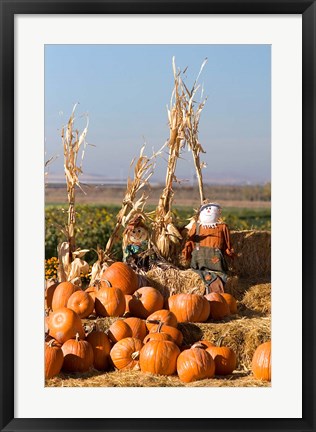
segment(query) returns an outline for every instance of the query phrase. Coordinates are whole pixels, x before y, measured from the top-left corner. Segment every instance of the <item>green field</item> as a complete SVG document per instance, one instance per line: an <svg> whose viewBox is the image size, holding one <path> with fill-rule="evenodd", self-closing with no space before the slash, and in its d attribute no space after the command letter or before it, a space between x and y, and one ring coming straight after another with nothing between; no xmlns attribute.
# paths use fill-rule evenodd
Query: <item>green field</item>
<svg viewBox="0 0 316 432"><path fill-rule="evenodd" d="M77 205L77 224L76 239L77 245L81 248L92 249L85 255L85 259L90 263L96 262L97 256L94 250L98 245L104 248L108 239L112 232L116 221L116 216L121 206L113 205ZM228 207L223 210L223 218L231 230L245 230L249 229L258 230L271 230L271 212L270 208L261 209ZM45 209L45 258L47 259L57 255L57 244L62 241L66 240L60 229L67 224L67 207L60 205L47 205ZM178 227L183 227L188 223L188 219L192 216L192 207L174 207L175 222ZM121 242L115 245L113 252L114 252L117 259L121 259ZM149 206L145 209L150 212L156 208L153 206Z"/></svg>

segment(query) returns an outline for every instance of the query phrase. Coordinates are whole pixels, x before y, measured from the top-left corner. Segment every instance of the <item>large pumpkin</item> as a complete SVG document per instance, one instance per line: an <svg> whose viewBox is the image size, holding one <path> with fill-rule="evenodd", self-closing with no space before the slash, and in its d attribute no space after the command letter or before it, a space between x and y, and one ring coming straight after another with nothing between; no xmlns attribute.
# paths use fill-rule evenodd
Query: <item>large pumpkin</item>
<svg viewBox="0 0 316 432"><path fill-rule="evenodd" d="M133 337L132 330L128 324L123 320L119 319L113 323L107 331L107 334L109 338L113 343L117 343L120 340L129 337Z"/></svg>
<svg viewBox="0 0 316 432"><path fill-rule="evenodd" d="M271 381L271 340L258 346L253 356L252 363L252 371L255 377L258 379L266 381Z"/></svg>
<svg viewBox="0 0 316 432"><path fill-rule="evenodd" d="M86 339L90 344L93 350L94 358L93 365L95 369L103 371L109 368L110 361L110 356L111 344L107 335L103 331L94 330L87 335Z"/></svg>
<svg viewBox="0 0 316 432"><path fill-rule="evenodd" d="M237 312L237 302L235 298L232 294L228 293L221 293L221 295L226 301L229 307L230 313L231 314L236 314Z"/></svg>
<svg viewBox="0 0 316 432"><path fill-rule="evenodd" d="M134 292L133 297L129 302L129 309L132 315L133 316L145 319L151 314L163 307L164 299L161 293L156 289L152 287L143 287L138 289L138 290Z"/></svg>
<svg viewBox="0 0 316 432"><path fill-rule="evenodd" d="M169 306L169 310L173 312L177 318L178 322L204 322L208 319L210 312L210 306L208 301L201 295L197 294L192 294L182 293L171 296L168 301Z"/></svg>
<svg viewBox="0 0 316 432"><path fill-rule="evenodd" d="M61 346L56 340L52 339L49 342L45 343L45 379L49 379L59 374L61 370L63 363L64 358Z"/></svg>
<svg viewBox="0 0 316 432"><path fill-rule="evenodd" d="M142 340L144 339L147 333L147 328L144 320L141 319L136 317L130 317L125 319L125 323L131 328L132 332L132 337Z"/></svg>
<svg viewBox="0 0 316 432"><path fill-rule="evenodd" d="M122 339L115 344L112 348L110 354L113 363L116 368L120 370L123 369L139 370L139 358L140 352L143 346L143 342L141 340L131 337Z"/></svg>
<svg viewBox="0 0 316 432"><path fill-rule="evenodd" d="M84 329L80 318L77 313L72 310L68 308L60 308L60 309L50 314L47 321L49 331L49 335L56 339L58 342L63 343L70 339L75 338L77 333L79 333L79 337L84 340L85 334Z"/></svg>
<svg viewBox="0 0 316 432"><path fill-rule="evenodd" d="M112 265L105 269L101 275L101 284L102 280L106 280L110 282L112 286L118 287L122 290L124 294L133 294L138 288L138 277L136 273L132 268L125 263L120 262L116 262L112 264Z"/></svg>
<svg viewBox="0 0 316 432"><path fill-rule="evenodd" d="M231 348L222 346L209 346L206 350L212 357L215 363L215 375L227 375L232 373L236 369L237 363L237 358L235 352Z"/></svg>
<svg viewBox="0 0 316 432"><path fill-rule="evenodd" d="M125 309L126 304L125 303L125 298L121 288L103 286L97 293L95 299L95 311L98 316L107 317L114 317L123 316Z"/></svg>
<svg viewBox="0 0 316 432"><path fill-rule="evenodd" d="M210 308L210 317L215 320L222 320L222 319L230 314L230 310L228 305L225 299L221 294L212 292L213 293L206 294L205 297L209 302Z"/></svg>
<svg viewBox="0 0 316 432"><path fill-rule="evenodd" d="M63 307L67 307L67 303L71 295L76 291L81 289L79 286L75 285L70 282L61 282L56 288L53 295L52 302L52 310L55 311Z"/></svg>
<svg viewBox="0 0 316 432"><path fill-rule="evenodd" d="M78 314L81 319L86 318L90 315L91 315L94 309L94 302L91 296L87 292L80 290L73 293L68 300L67 305L67 307L73 310Z"/></svg>
<svg viewBox="0 0 316 432"><path fill-rule="evenodd" d="M80 340L78 333L75 339L70 339L62 345L62 351L64 356L64 360L62 369L67 372L85 372L89 370L93 365L94 356L92 347L88 341L84 340Z"/></svg>
<svg viewBox="0 0 316 432"><path fill-rule="evenodd" d="M177 372L179 377L181 381L187 383L207 378L212 378L215 373L215 365L214 361L211 356L208 352L201 348L193 348L188 349L181 352L177 360Z"/></svg>
<svg viewBox="0 0 316 432"><path fill-rule="evenodd" d="M157 324L161 323L168 326L177 327L178 322L176 317L174 313L170 311L165 309L161 309L153 313L149 316L148 317L146 321L146 325L149 331L150 331L153 326Z"/></svg>
<svg viewBox="0 0 316 432"><path fill-rule="evenodd" d="M180 353L180 349L175 343L171 341L167 341L151 340L142 347L140 354L140 367L142 372L149 372L154 374L163 375L171 375L176 372L176 368L177 358Z"/></svg>

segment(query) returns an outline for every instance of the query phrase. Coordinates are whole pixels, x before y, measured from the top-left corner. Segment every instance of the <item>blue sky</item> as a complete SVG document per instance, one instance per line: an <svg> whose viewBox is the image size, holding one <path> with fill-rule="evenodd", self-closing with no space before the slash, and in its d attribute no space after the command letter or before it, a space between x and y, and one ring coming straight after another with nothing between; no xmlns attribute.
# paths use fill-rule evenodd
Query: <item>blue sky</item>
<svg viewBox="0 0 316 432"><path fill-rule="evenodd" d="M60 130L67 121L75 103L79 102L76 112L78 117L75 126L81 131L85 124L85 113L89 115L89 127L87 141L96 147L87 147L83 164L83 173L122 180L126 178L132 158L138 155L142 145L146 142L146 154L151 155L152 149L157 150L164 144L169 134L166 107L169 103L173 86L172 57L175 56L177 66L182 70L188 67L185 82L191 87L204 59L209 59L198 81L204 86L204 94L208 98L200 120L199 140L207 153L201 156L208 166L202 171L206 182L241 182L262 183L271 180L271 54L270 45L45 45L45 159L58 154L57 159L51 164L49 170L50 174L63 172L63 157ZM177 167L176 177L191 181L194 175L194 168L191 154L184 151ZM158 158L153 180L164 181L166 166L165 158Z"/></svg>

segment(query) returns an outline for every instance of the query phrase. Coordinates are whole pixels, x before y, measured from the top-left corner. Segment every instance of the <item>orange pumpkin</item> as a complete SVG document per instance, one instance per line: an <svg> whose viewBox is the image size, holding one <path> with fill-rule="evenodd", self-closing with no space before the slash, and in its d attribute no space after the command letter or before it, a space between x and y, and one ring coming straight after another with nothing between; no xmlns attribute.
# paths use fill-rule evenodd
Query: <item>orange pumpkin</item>
<svg viewBox="0 0 316 432"><path fill-rule="evenodd" d="M51 339L49 342L45 343L45 379L49 379L59 374L61 370L63 363L64 358L61 346L55 339Z"/></svg>
<svg viewBox="0 0 316 432"><path fill-rule="evenodd" d="M271 340L259 345L256 350L253 356L252 363L252 371L255 377L255 378L266 381L271 381Z"/></svg>
<svg viewBox="0 0 316 432"><path fill-rule="evenodd" d="M107 334L110 340L114 343L118 342L120 340L128 337L132 337L132 331L129 325L124 321L120 319L116 321L110 326L110 327L107 332Z"/></svg>
<svg viewBox="0 0 316 432"><path fill-rule="evenodd" d="M67 307L67 304L68 300L72 294L76 291L81 289L79 286L75 285L70 282L63 282L59 284L58 285L54 291L54 292L52 300L52 310L55 311L63 307Z"/></svg>
<svg viewBox="0 0 316 432"><path fill-rule="evenodd" d="M125 263L121 262L116 262L112 264L112 265L105 269L101 275L101 281L106 280L110 282L112 286L119 287L124 294L133 294L138 288L138 277L136 272L129 266Z"/></svg>
<svg viewBox="0 0 316 432"><path fill-rule="evenodd" d="M122 339L115 344L112 348L110 353L111 359L115 367L120 370L124 369L139 370L139 358L140 352L143 346L143 342L141 340L131 337Z"/></svg>
<svg viewBox="0 0 316 432"><path fill-rule="evenodd" d="M125 303L125 298L123 293L120 288L112 287L105 287L105 286L99 290L96 295L95 302L95 310L98 316L107 317L114 317L123 316L125 309L126 304Z"/></svg>
<svg viewBox="0 0 316 432"><path fill-rule="evenodd" d="M215 365L214 361L209 353L203 349L191 347L193 348L188 349L181 352L177 360L177 372L179 377L181 381L187 383L207 378L212 378L215 373Z"/></svg>
<svg viewBox="0 0 316 432"><path fill-rule="evenodd" d="M101 331L95 330L90 332L86 338L87 342L89 342L91 346L93 351L94 357L93 365L95 369L103 371L109 369L110 360L110 356L111 344L107 335Z"/></svg>
<svg viewBox="0 0 316 432"><path fill-rule="evenodd" d="M62 351L64 356L64 360L62 370L69 372L85 372L89 370L93 365L94 356L92 347L88 341L84 340L80 340L78 332L75 339L70 339L65 342L62 346Z"/></svg>
<svg viewBox="0 0 316 432"><path fill-rule="evenodd" d="M183 341L183 335L181 331L175 327L164 325L160 323L161 324L155 325L151 328L150 333L158 333L160 332L169 334L177 345L180 347Z"/></svg>
<svg viewBox="0 0 316 432"><path fill-rule="evenodd" d="M72 310L68 308L61 308L56 311L51 313L48 317L48 321L49 335L57 340L58 342L63 343L70 339L75 338L77 333L79 333L79 337L84 340L85 334L84 329L80 318L77 313Z"/></svg>
<svg viewBox="0 0 316 432"><path fill-rule="evenodd" d="M210 312L210 305L208 301L201 295L197 294L190 294L182 293L171 296L168 301L169 305L169 310L173 312L177 318L178 322L204 322L208 319Z"/></svg>
<svg viewBox="0 0 316 432"><path fill-rule="evenodd" d="M45 291L45 308L48 309L52 309L52 301L55 290L57 287L59 283L57 282L52 281L48 281L47 284Z"/></svg>
<svg viewBox="0 0 316 432"><path fill-rule="evenodd" d="M153 340L167 340L175 342L173 338L167 333L160 332L158 333L150 333L144 338L143 343L145 344L150 341Z"/></svg>
<svg viewBox="0 0 316 432"><path fill-rule="evenodd" d="M235 352L231 348L222 346L209 346L206 350L212 357L215 363L215 375L228 375L232 373L236 369L237 363L237 358Z"/></svg>
<svg viewBox="0 0 316 432"><path fill-rule="evenodd" d="M147 333L147 328L144 320L141 319L136 317L125 318L125 323L131 328L132 332L132 337L142 340L144 339Z"/></svg>
<svg viewBox="0 0 316 432"><path fill-rule="evenodd" d="M153 326L157 324L161 323L165 325L171 326L176 328L178 323L176 317L174 313L170 311L165 309L161 309L149 315L146 321L146 325L149 331L150 331Z"/></svg>
<svg viewBox="0 0 316 432"><path fill-rule="evenodd" d="M151 340L142 347L140 354L140 367L142 372L149 372L154 374L163 375L171 375L175 373L176 369L177 359L180 353L180 349L175 343L171 341L167 341Z"/></svg>
<svg viewBox="0 0 316 432"><path fill-rule="evenodd" d="M81 319L86 318L90 315L91 315L94 309L94 302L92 298L87 292L80 290L75 292L70 296L70 297L67 303L67 307L73 310L78 314Z"/></svg>
<svg viewBox="0 0 316 432"><path fill-rule="evenodd" d="M222 320L222 319L230 314L229 306L224 298L221 294L212 292L213 293L206 294L205 297L208 301L210 306L210 317L215 320Z"/></svg>
<svg viewBox="0 0 316 432"><path fill-rule="evenodd" d="M237 312L237 302L234 296L228 293L221 293L221 295L226 301L229 307L230 313L231 314L236 314Z"/></svg>
<svg viewBox="0 0 316 432"><path fill-rule="evenodd" d="M132 298L129 303L129 307L130 311L133 316L145 319L151 314L163 307L164 299L161 293L156 289L152 287L141 287L134 293Z"/></svg>

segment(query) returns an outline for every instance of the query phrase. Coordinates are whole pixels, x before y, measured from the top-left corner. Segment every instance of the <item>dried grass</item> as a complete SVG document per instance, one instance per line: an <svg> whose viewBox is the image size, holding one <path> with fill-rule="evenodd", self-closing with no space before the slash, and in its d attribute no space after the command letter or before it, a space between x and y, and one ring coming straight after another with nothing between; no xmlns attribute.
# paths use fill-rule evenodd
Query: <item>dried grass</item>
<svg viewBox="0 0 316 432"><path fill-rule="evenodd" d="M263 284L258 284L251 287L249 289L245 294L241 302L241 308L245 308L248 310L261 313L266 315L271 313L271 283L265 283Z"/></svg>

